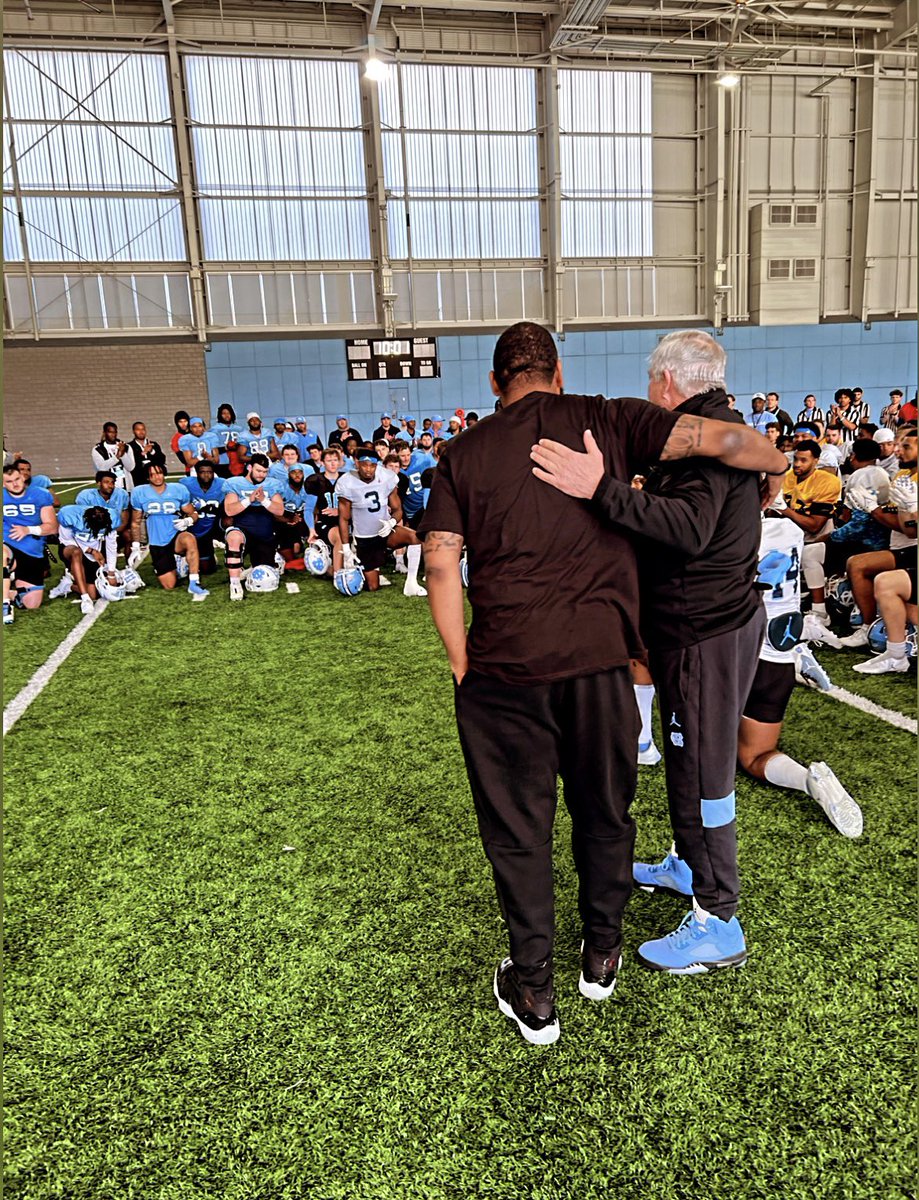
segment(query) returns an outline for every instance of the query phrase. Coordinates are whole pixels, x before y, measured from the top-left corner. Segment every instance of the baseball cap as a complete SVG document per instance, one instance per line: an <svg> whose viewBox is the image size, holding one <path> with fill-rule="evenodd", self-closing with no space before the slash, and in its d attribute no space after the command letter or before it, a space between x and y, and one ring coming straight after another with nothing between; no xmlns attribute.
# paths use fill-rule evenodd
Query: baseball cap
<svg viewBox="0 0 919 1200"><path fill-rule="evenodd" d="M403 422L415 422L416 418L410 414L403 414L401 418Z"/></svg>
<svg viewBox="0 0 919 1200"><path fill-rule="evenodd" d="M339 413L335 420L345 420L347 421L349 419L347 415L343 414Z"/></svg>
<svg viewBox="0 0 919 1200"><path fill-rule="evenodd" d="M433 422L443 422L443 415L435 415L431 418Z"/></svg>
<svg viewBox="0 0 919 1200"><path fill-rule="evenodd" d="M894 431L886 428L877 429L873 436L873 440L879 444L886 443L891 443L895 441L895 436Z"/></svg>
<svg viewBox="0 0 919 1200"><path fill-rule="evenodd" d="M379 462L379 455L374 449L366 447L360 447L355 452L354 456L356 461L372 461Z"/></svg>
<svg viewBox="0 0 919 1200"><path fill-rule="evenodd" d="M257 411L251 411L246 414L246 420L257 419L261 420L260 415Z"/></svg>
<svg viewBox="0 0 919 1200"><path fill-rule="evenodd" d="M273 420L273 425L281 425L283 426L287 424L285 417L281 416L276 416Z"/></svg>
<svg viewBox="0 0 919 1200"><path fill-rule="evenodd" d="M383 412L379 415L381 420L384 418L391 417L391 413L387 412Z"/></svg>
<svg viewBox="0 0 919 1200"><path fill-rule="evenodd" d="M295 416L293 419L294 424L301 423L306 423L306 418L303 416Z"/></svg>
<svg viewBox="0 0 919 1200"><path fill-rule="evenodd" d="M758 392L753 394L751 400L761 399L765 401L766 396L763 392Z"/></svg>

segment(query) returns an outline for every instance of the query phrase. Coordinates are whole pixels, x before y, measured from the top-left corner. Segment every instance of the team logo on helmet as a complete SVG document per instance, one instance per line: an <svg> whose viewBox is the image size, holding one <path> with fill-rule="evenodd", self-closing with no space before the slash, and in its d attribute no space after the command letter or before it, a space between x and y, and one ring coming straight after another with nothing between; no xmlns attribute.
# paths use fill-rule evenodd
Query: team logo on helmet
<svg viewBox="0 0 919 1200"><path fill-rule="evenodd" d="M268 565L260 565L252 568L245 582L247 589L251 592L272 592L278 590L280 575L276 568Z"/></svg>
<svg viewBox="0 0 919 1200"><path fill-rule="evenodd" d="M331 556L327 545L321 541L317 541L308 546L304 558L305 567L311 575L319 577L326 575L331 564Z"/></svg>
<svg viewBox="0 0 919 1200"><path fill-rule="evenodd" d="M364 585L364 572L361 566L356 566L336 571L333 578L334 586L343 596L355 596L360 593Z"/></svg>
<svg viewBox="0 0 919 1200"><path fill-rule="evenodd" d="M124 599L126 592L125 575L120 571L107 572L104 568L100 567L96 575L95 585L100 598L112 602Z"/></svg>

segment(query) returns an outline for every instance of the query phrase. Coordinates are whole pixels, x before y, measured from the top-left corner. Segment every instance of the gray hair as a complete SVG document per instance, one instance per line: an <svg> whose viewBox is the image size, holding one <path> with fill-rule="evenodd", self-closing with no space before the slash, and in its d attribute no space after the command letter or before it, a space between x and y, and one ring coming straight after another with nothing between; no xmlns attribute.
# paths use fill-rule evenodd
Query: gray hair
<svg viewBox="0 0 919 1200"><path fill-rule="evenodd" d="M725 386L726 353L713 337L701 330L681 330L665 335L648 359L649 375L656 380L662 378L665 370L670 372L673 381L680 394L687 398L709 390L715 386Z"/></svg>

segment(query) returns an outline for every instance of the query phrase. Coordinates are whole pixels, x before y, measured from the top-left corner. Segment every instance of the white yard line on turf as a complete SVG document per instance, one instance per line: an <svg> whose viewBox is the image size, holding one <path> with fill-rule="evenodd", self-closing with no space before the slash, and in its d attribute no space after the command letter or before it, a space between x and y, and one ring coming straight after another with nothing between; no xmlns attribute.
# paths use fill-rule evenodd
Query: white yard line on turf
<svg viewBox="0 0 919 1200"><path fill-rule="evenodd" d="M84 616L77 625L57 647L42 666L38 669L28 682L3 710L3 735L8 733L33 702L39 696L58 669L80 642L108 605L106 600L98 600L91 613Z"/></svg>
<svg viewBox="0 0 919 1200"><path fill-rule="evenodd" d="M898 712L878 705L871 701L838 686L835 686L828 691L821 693L884 721L889 724L913 734L917 734L917 721Z"/></svg>

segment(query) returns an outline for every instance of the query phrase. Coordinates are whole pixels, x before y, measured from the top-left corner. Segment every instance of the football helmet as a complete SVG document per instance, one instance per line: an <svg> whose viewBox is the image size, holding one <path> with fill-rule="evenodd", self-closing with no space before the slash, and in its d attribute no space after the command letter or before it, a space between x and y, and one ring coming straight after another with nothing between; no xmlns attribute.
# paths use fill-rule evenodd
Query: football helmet
<svg viewBox="0 0 919 1200"><path fill-rule="evenodd" d="M304 557L306 570L312 575L319 577L326 575L331 564L331 556L327 545L321 541L316 541L307 547Z"/></svg>
<svg viewBox="0 0 919 1200"><path fill-rule="evenodd" d="M336 571L333 578L334 586L343 596L354 596L360 593L364 585L364 572L362 567L358 565Z"/></svg>
<svg viewBox="0 0 919 1200"><path fill-rule="evenodd" d="M104 567L100 567L97 572L95 582L96 590L102 599L113 602L124 599L126 594L125 575L120 571L110 572L114 582L110 581Z"/></svg>
<svg viewBox="0 0 919 1200"><path fill-rule="evenodd" d="M848 625L855 608L855 604L850 582L846 576L836 576L829 577L826 584L826 605L828 614L834 623Z"/></svg>
<svg viewBox="0 0 919 1200"><path fill-rule="evenodd" d="M469 577L468 558L467 553L464 552L460 561L460 570L462 583L465 588L468 588L469 584Z"/></svg>
<svg viewBox="0 0 919 1200"><path fill-rule="evenodd" d="M871 650L876 654L882 654L886 650L888 637L886 627L882 618L878 618L870 626L868 630L868 643ZM916 628L909 622L907 628L907 638L908 656L915 656L916 650Z"/></svg>
<svg viewBox="0 0 919 1200"><path fill-rule="evenodd" d="M146 586L143 580L137 572L132 568L128 567L121 572L123 577L126 594L130 595L135 593Z"/></svg>
<svg viewBox="0 0 919 1200"><path fill-rule="evenodd" d="M272 592L278 590L280 575L276 568L268 565L260 565L252 568L245 582L247 589L251 592Z"/></svg>

